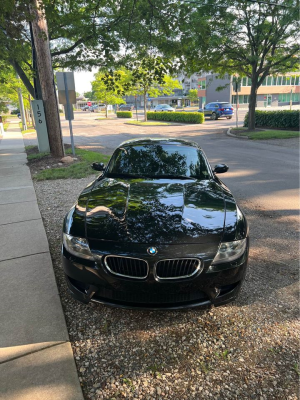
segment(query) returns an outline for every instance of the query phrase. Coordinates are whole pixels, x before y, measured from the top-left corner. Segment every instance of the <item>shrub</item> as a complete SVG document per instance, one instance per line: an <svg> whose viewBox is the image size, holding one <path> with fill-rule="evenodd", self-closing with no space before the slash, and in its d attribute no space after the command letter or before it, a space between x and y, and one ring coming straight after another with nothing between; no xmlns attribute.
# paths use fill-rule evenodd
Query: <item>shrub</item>
<svg viewBox="0 0 300 400"><path fill-rule="evenodd" d="M16 115L21 112L20 111L19 109L18 109L13 110L11 111L11 115Z"/></svg>
<svg viewBox="0 0 300 400"><path fill-rule="evenodd" d="M130 111L117 111L117 113L116 113L118 118L132 118L132 112Z"/></svg>
<svg viewBox="0 0 300 400"><path fill-rule="evenodd" d="M167 121L177 122L188 123L200 124L204 122L204 115L203 113L193 112L148 112L146 117L150 120Z"/></svg>
<svg viewBox="0 0 300 400"><path fill-rule="evenodd" d="M263 111L255 110L255 127L281 128L282 129L299 128L299 122L300 110L290 110L268 111ZM246 113L244 121L244 126L248 128L248 113Z"/></svg>

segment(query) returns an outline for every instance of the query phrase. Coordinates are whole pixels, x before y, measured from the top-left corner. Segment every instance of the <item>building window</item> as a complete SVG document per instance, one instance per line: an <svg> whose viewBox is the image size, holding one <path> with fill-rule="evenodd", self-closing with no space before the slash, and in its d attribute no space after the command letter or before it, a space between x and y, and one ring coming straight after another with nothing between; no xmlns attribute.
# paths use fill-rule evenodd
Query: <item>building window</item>
<svg viewBox="0 0 300 400"><path fill-rule="evenodd" d="M278 77L274 76L272 78L272 84L273 86L277 85L277 78Z"/></svg>
<svg viewBox="0 0 300 400"><path fill-rule="evenodd" d="M292 101L295 102L299 102L299 97L300 97L299 93L293 93L292 96Z"/></svg>
<svg viewBox="0 0 300 400"><path fill-rule="evenodd" d="M198 84L199 89L203 90L206 89L206 80L202 81L199 81L199 86Z"/></svg>
<svg viewBox="0 0 300 400"><path fill-rule="evenodd" d="M299 86L299 76L296 76L295 79L295 85L298 86Z"/></svg>
<svg viewBox="0 0 300 400"><path fill-rule="evenodd" d="M279 75L277 78L277 85L281 85L282 79L281 75L280 77Z"/></svg>
<svg viewBox="0 0 300 400"><path fill-rule="evenodd" d="M247 77L243 77L242 80L241 85L243 86L247 86Z"/></svg>
<svg viewBox="0 0 300 400"><path fill-rule="evenodd" d="M272 76L268 76L267 79L267 86L271 86L272 84Z"/></svg>
<svg viewBox="0 0 300 400"><path fill-rule="evenodd" d="M291 76L286 76L286 83L287 85L291 85Z"/></svg>
<svg viewBox="0 0 300 400"><path fill-rule="evenodd" d="M262 83L262 86L266 86L267 80L266 78L265 78Z"/></svg>
<svg viewBox="0 0 300 400"><path fill-rule="evenodd" d="M248 104L249 102L249 95L239 95L238 100L239 100L239 104ZM232 98L232 104L236 104L236 95L233 95Z"/></svg>
<svg viewBox="0 0 300 400"><path fill-rule="evenodd" d="M286 76L283 76L282 79L282 85L286 85L287 84L286 80Z"/></svg>
<svg viewBox="0 0 300 400"><path fill-rule="evenodd" d="M252 79L250 78L248 78L248 85L246 86L251 86L252 84Z"/></svg>

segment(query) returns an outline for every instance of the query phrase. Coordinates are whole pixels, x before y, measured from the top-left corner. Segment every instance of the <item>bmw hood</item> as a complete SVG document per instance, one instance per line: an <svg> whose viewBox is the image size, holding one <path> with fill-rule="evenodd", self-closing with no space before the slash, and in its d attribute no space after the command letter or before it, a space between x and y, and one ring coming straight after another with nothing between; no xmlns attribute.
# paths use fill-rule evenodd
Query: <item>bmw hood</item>
<svg viewBox="0 0 300 400"><path fill-rule="evenodd" d="M165 179L156 180L134 179L126 181L117 179L105 178L97 182L89 194L86 205L86 235L88 239L135 243L160 244L183 243L203 243L220 242L224 231L225 213L225 203L223 189L218 183L212 180L205 180L201 181Z"/></svg>

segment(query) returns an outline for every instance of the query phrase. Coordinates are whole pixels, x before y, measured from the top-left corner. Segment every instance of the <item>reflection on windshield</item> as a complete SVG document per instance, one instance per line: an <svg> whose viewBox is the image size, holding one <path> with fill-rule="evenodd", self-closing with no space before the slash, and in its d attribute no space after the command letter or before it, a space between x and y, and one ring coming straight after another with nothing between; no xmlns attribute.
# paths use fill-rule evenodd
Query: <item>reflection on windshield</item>
<svg viewBox="0 0 300 400"><path fill-rule="evenodd" d="M179 178L187 177L199 179L206 179L210 178L207 165L202 153L199 149L193 147L178 145L145 144L138 146L129 146L125 148L118 148L113 155L107 170L107 175L112 176L133 177L170 178L181 177Z"/></svg>

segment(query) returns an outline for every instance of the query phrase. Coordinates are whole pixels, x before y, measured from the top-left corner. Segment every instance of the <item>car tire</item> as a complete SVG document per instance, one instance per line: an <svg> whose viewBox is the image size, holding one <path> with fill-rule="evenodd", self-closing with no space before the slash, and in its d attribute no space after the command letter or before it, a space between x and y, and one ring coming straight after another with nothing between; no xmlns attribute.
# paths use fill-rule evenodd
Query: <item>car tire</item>
<svg viewBox="0 0 300 400"><path fill-rule="evenodd" d="M217 114L216 113L212 113L211 118L211 120L217 120L218 118Z"/></svg>
<svg viewBox="0 0 300 400"><path fill-rule="evenodd" d="M230 117L225 117L228 119L232 119L231 115Z"/></svg>

